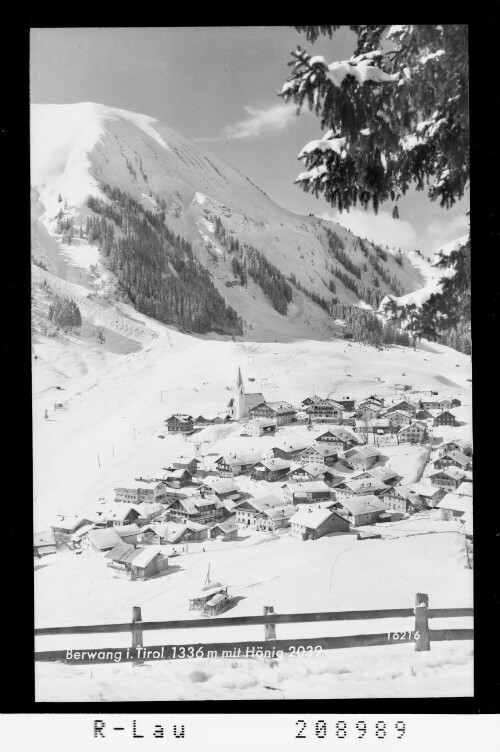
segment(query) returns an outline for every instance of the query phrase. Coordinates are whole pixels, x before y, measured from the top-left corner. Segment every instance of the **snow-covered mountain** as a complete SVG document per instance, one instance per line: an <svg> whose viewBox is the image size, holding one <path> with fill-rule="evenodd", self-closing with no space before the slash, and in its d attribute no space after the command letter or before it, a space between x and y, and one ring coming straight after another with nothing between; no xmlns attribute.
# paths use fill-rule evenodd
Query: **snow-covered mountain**
<svg viewBox="0 0 500 752"><path fill-rule="evenodd" d="M138 309L155 317L155 292L149 301L138 301L120 275L124 259L117 256L114 267L99 249L99 241L88 232L90 218L102 219L88 205L88 197L93 195L125 217L123 201L135 200L143 222L159 221L172 237L179 237L190 244L194 261L202 270L199 283L218 292L227 306L240 316L243 337L268 341L304 337L319 339L331 338L336 328L326 308L332 300L376 308L385 294L400 295L419 289L425 281L419 268L410 259L363 241L344 228L313 216L298 216L277 205L261 190L221 158L151 117L92 103L60 105L31 105L31 171L33 194L32 260L59 278L84 286L100 298L132 300ZM179 279L179 268L175 262L186 249L174 251L160 277L163 291ZM117 243L127 231L108 217ZM104 184L120 191L120 203L102 188ZM220 334L235 332L222 326Z"/></svg>

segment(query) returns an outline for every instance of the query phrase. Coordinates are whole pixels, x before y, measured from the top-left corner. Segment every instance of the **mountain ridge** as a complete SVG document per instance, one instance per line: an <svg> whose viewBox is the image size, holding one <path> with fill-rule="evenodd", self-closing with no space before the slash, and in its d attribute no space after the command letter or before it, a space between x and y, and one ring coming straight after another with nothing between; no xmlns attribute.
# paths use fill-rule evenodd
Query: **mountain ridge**
<svg viewBox="0 0 500 752"><path fill-rule="evenodd" d="M57 274L65 273L97 293L112 286L113 276L103 263L102 254L77 231L93 213L86 204L89 195L108 201L101 187L106 183L128 194L146 210L157 216L163 209L168 230L190 243L194 259L209 272L214 288L245 322L243 336L264 336L279 340L282 330L295 326L298 336L329 338L337 331L324 306L335 300L376 310L384 294L403 294L419 288L424 281L420 272L407 259L359 238L341 226L311 215L297 215L280 206L224 159L149 116L93 103L62 105L32 105L32 181L37 217L51 240L51 253L44 251L44 242L35 243L34 256ZM227 244L239 243L244 263L251 249L261 255L258 263L276 270L293 290L285 314L277 313L262 287L250 278L244 286L234 270L234 253ZM72 225L75 235L66 243L56 220L61 213ZM216 237L215 224L225 232L226 245ZM313 299L322 298L323 308Z"/></svg>

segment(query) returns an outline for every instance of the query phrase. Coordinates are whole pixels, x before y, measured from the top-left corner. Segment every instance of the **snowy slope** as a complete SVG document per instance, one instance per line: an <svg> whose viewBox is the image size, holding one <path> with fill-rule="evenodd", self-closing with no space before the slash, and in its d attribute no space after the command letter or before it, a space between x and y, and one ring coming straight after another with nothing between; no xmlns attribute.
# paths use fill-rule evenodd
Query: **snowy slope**
<svg viewBox="0 0 500 752"><path fill-rule="evenodd" d="M54 241L53 250L59 245L59 257L52 260L61 276L61 266L71 270L63 275L75 279L76 269L87 270L94 264L104 274L96 249L79 238L69 246L60 248L61 238L55 235L56 216L62 205L57 198L64 198L65 215L73 218L76 227L92 212L85 206L88 194L99 195L99 181L105 182L130 194L147 209L158 210L158 199L166 202L166 225L189 241L199 259L210 271L217 289L245 320L252 335L275 339L292 330L317 338L331 338L334 328L326 313L296 289L286 318L277 314L259 287L250 280L247 290L241 286L227 287L224 283L234 280L230 258L215 237L214 218L221 220L227 234L256 248L287 277L293 274L300 285L328 300L333 298L328 286L331 279L335 281L338 299L358 305L359 298L330 272L333 265L346 272L329 254L325 228L330 226L341 239L351 260L360 267L366 262L368 269L362 271L360 283L373 285L374 270L357 245L357 238L344 228L321 219L296 215L278 206L263 192L221 158L150 117L93 103L66 105L33 105L31 117L31 176L34 193L34 222L42 224ZM405 259L401 267L390 253L384 267L406 291L421 287L422 277L418 269ZM383 293L391 290L381 278L379 287ZM35 246L33 256L40 259Z"/></svg>
<svg viewBox="0 0 500 752"><path fill-rule="evenodd" d="M468 236L462 236L440 248L435 253L433 262L414 251L405 252L406 257L410 259L412 265L420 271L423 277L425 282L424 286L420 289L402 296L397 297L392 295L387 296L381 301L380 310L383 311L385 305L389 300L393 300L399 306L414 304L419 306L426 302L432 294L441 292L440 280L444 277L454 275L454 269L439 269L434 265L440 256L446 256L466 242Z"/></svg>

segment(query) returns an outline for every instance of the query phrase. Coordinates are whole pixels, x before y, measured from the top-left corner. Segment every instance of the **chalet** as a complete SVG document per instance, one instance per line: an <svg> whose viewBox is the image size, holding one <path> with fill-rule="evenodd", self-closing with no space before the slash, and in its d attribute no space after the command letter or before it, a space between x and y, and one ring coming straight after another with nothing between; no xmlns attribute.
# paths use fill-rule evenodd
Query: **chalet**
<svg viewBox="0 0 500 752"><path fill-rule="evenodd" d="M378 496L384 491L388 489L388 486L380 480L373 478L367 479L353 479L346 480L335 486L334 492L336 501L342 502L344 499L359 496L371 495L372 494Z"/></svg>
<svg viewBox="0 0 500 752"><path fill-rule="evenodd" d="M130 575L131 569L131 564L132 560L139 551L132 545L121 541L114 546L111 550L104 554L104 558L107 559L107 567L111 568L117 573L126 575Z"/></svg>
<svg viewBox="0 0 500 752"><path fill-rule="evenodd" d="M166 426L167 424L168 433L188 433L193 431L194 425L192 416L184 414L174 414L169 418L165 420Z"/></svg>
<svg viewBox="0 0 500 752"><path fill-rule="evenodd" d="M338 404L342 407L344 411L354 411L355 407L355 400L348 397L341 398L335 398L333 401Z"/></svg>
<svg viewBox="0 0 500 752"><path fill-rule="evenodd" d="M231 478L249 471L259 459L259 455L255 454L235 456L222 456L215 462L217 470L219 476L223 478Z"/></svg>
<svg viewBox="0 0 500 752"><path fill-rule="evenodd" d="M397 484L401 481L403 476L401 476L395 471L388 467L381 466L365 472L368 476L382 481L385 485L393 486ZM356 478L364 476L357 476L356 474ZM354 479L354 476L351 476L351 479Z"/></svg>
<svg viewBox="0 0 500 752"><path fill-rule="evenodd" d="M413 414L408 411L396 410L392 412L387 414L386 418L391 426L403 426L408 425L412 422Z"/></svg>
<svg viewBox="0 0 500 752"><path fill-rule="evenodd" d="M416 496L409 489L404 486L394 486L396 487L391 487L381 493L378 499L383 503L389 508L393 509L404 514L413 513L419 505L416 504Z"/></svg>
<svg viewBox="0 0 500 752"><path fill-rule="evenodd" d="M233 478L207 477L200 489L200 495L206 495L204 494L215 495L220 500L230 499L236 501L241 500L241 493L235 484Z"/></svg>
<svg viewBox="0 0 500 752"><path fill-rule="evenodd" d="M459 422L456 418L452 413L448 411L444 411L435 417L433 422L434 426L445 425L458 426Z"/></svg>
<svg viewBox="0 0 500 752"><path fill-rule="evenodd" d="M197 470L198 465L200 464L200 460L191 456L187 457L180 456L175 458L174 458L167 469L178 469L187 470L191 475L195 475Z"/></svg>
<svg viewBox="0 0 500 752"><path fill-rule="evenodd" d="M349 533L350 529L349 521L331 509L321 508L309 508L305 507L300 509L294 516L290 518L291 532L292 536L296 537L302 540L314 540L331 533Z"/></svg>
<svg viewBox="0 0 500 752"><path fill-rule="evenodd" d="M138 541L138 537L140 536L141 532L141 528L137 524L133 523L134 524L117 525L113 528L118 534L124 543L135 545Z"/></svg>
<svg viewBox="0 0 500 752"><path fill-rule="evenodd" d="M123 543L117 532L112 528L97 528L89 531L87 535L82 538L82 549L88 550L90 552L101 552L111 550L118 543Z"/></svg>
<svg viewBox="0 0 500 752"><path fill-rule="evenodd" d="M114 486L115 498L116 502L125 502L135 504L146 502L163 502L165 499L165 488L162 480L151 480L140 478L126 480L122 480Z"/></svg>
<svg viewBox="0 0 500 752"><path fill-rule="evenodd" d="M209 531L209 537L212 538L224 541L233 540L238 538L238 526L236 522L236 518L234 517L225 521L216 523Z"/></svg>
<svg viewBox="0 0 500 752"><path fill-rule="evenodd" d="M102 515L98 525L101 526L111 527L117 525L125 525L135 523L142 518L141 507L130 503L118 502L113 502L109 507Z"/></svg>
<svg viewBox="0 0 500 752"><path fill-rule="evenodd" d="M194 424L194 428L198 429L202 429L212 424L212 420L208 419L207 419L203 416L201 415L196 418L195 418L193 422Z"/></svg>
<svg viewBox="0 0 500 752"><path fill-rule="evenodd" d="M62 519L53 525L52 524L51 529L54 537L55 543L68 543L73 535L77 530L85 525L89 525L91 521L86 518L75 516L68 516L60 518Z"/></svg>
<svg viewBox="0 0 500 752"><path fill-rule="evenodd" d="M376 447L370 446L358 446L358 447L345 451L343 457L344 463L355 470L366 470L371 468L379 460L381 453Z"/></svg>
<svg viewBox="0 0 500 752"><path fill-rule="evenodd" d="M407 485L406 487L415 497L415 501L420 503L423 507L434 508L444 495L445 491L441 488L439 488L425 483L419 482Z"/></svg>
<svg viewBox="0 0 500 752"><path fill-rule="evenodd" d="M359 404L356 413L362 418L366 420L371 420L379 417L383 409L383 405L376 401L370 399L364 401Z"/></svg>
<svg viewBox="0 0 500 752"><path fill-rule="evenodd" d="M131 580L145 580L156 576L170 568L168 558L164 556L159 547L152 546L141 549L137 552L131 562Z"/></svg>
<svg viewBox="0 0 500 752"><path fill-rule="evenodd" d="M418 420L426 420L433 419L433 416L434 417L432 413L425 409L421 409L415 414L415 418Z"/></svg>
<svg viewBox="0 0 500 752"><path fill-rule="evenodd" d="M33 534L33 554L39 558L49 554L56 553L56 541L52 530L48 530L43 532Z"/></svg>
<svg viewBox="0 0 500 752"><path fill-rule="evenodd" d="M387 409L387 415L393 412L398 411L410 412L413 416L417 411L417 407L414 403L404 400L394 404Z"/></svg>
<svg viewBox="0 0 500 752"><path fill-rule="evenodd" d="M329 430L316 437L316 443L326 443L333 448L335 448L338 452L345 451L357 445L359 442L358 438L349 430L342 427L338 427Z"/></svg>
<svg viewBox="0 0 500 752"><path fill-rule="evenodd" d="M164 480L167 485L172 488L181 488L192 484L192 475L190 471L186 469L177 469L169 472L165 475Z"/></svg>
<svg viewBox="0 0 500 752"><path fill-rule="evenodd" d="M306 447L307 448L300 452L298 458L300 462L308 463L311 462L323 464L326 466L331 467L337 462L338 457L338 453L331 444L317 444Z"/></svg>
<svg viewBox="0 0 500 752"><path fill-rule="evenodd" d="M222 511L220 506L214 498L204 498L193 496L177 499L169 506L167 514L169 518L174 521L185 523L193 521L205 524L213 523L223 519Z"/></svg>
<svg viewBox="0 0 500 752"><path fill-rule="evenodd" d="M313 403L306 407L306 411L313 422L318 423L341 423L343 415L343 406L330 399L316 399Z"/></svg>
<svg viewBox="0 0 500 752"><path fill-rule="evenodd" d="M447 491L455 491L464 479L465 475L464 471L454 466L449 466L449 467L435 471L429 475L429 479L432 485L440 489L444 489Z"/></svg>
<svg viewBox="0 0 500 752"><path fill-rule="evenodd" d="M335 476L332 472L327 469L327 466L321 463L307 463L305 464L300 464L291 469L288 474L288 479L291 481L296 481L301 482L315 480L322 480L331 486L337 479L341 480L341 476Z"/></svg>
<svg viewBox="0 0 500 752"><path fill-rule="evenodd" d="M386 512L386 507L375 495L370 494L347 498L341 502L342 514L346 516L350 523L355 526L362 525L368 525L376 523L380 515Z"/></svg>
<svg viewBox="0 0 500 752"><path fill-rule="evenodd" d="M254 480L264 480L270 482L274 482L284 478L290 471L290 461L279 458L271 458L262 460L254 465L251 476Z"/></svg>
<svg viewBox="0 0 500 752"><path fill-rule="evenodd" d="M250 498L245 500L238 505L236 509L236 522L240 528L248 528L255 529L257 521L257 516L264 511L272 508L284 506L282 500L275 496L270 495L259 498Z"/></svg>
<svg viewBox="0 0 500 752"><path fill-rule="evenodd" d="M441 456L453 451L457 450L468 456L472 456L472 446L471 442L457 439L458 440L448 441L442 444L439 448L439 453Z"/></svg>
<svg viewBox="0 0 500 752"><path fill-rule="evenodd" d="M279 506L264 510L257 515L255 524L258 531L274 532L278 529L288 527L290 526L290 518L294 516L297 511L296 507L290 504L290 505Z"/></svg>
<svg viewBox="0 0 500 752"><path fill-rule="evenodd" d="M240 500L236 501L228 498L222 501L216 501L221 511L221 517L224 521L231 517L235 515L235 509Z"/></svg>
<svg viewBox="0 0 500 752"><path fill-rule="evenodd" d="M441 500L437 506L441 512L441 518L447 520L456 519L460 519L468 512L471 516L472 512L472 497L461 496L451 493L447 493Z"/></svg>
<svg viewBox="0 0 500 752"><path fill-rule="evenodd" d="M307 482L299 483L288 482L281 487L282 498L288 503L297 504L307 502L317 502L331 500L331 491L329 486L324 481L316 480Z"/></svg>
<svg viewBox="0 0 500 752"><path fill-rule="evenodd" d="M439 457L433 464L435 469L445 468L449 466L454 466L459 468L462 470L472 470L472 458L464 454L458 450L453 450Z"/></svg>
<svg viewBox="0 0 500 752"><path fill-rule="evenodd" d="M305 448L309 446L310 441L298 437L289 439L283 440L272 447L271 451L274 457L291 460L296 459Z"/></svg>
<svg viewBox="0 0 500 752"><path fill-rule="evenodd" d="M271 435L275 433L276 429L276 423L274 420L267 418L258 418L248 422L246 426L246 431L249 436L259 437L265 435Z"/></svg>
<svg viewBox="0 0 500 752"><path fill-rule="evenodd" d="M188 521L185 523L176 525L176 528L172 527L167 534L167 542L170 544L177 544L183 542L201 541L207 539L209 534L209 526L201 522L193 521Z"/></svg>
<svg viewBox="0 0 500 752"><path fill-rule="evenodd" d="M427 438L427 427L424 423L416 422L409 425L401 427L397 433L398 442L404 442L417 443L425 441Z"/></svg>
<svg viewBox="0 0 500 752"><path fill-rule="evenodd" d="M275 421L276 425L279 426L293 422L295 418L296 412L294 408L288 403L284 401L278 401L276 402L263 402L249 409L249 414L250 418L265 418Z"/></svg>

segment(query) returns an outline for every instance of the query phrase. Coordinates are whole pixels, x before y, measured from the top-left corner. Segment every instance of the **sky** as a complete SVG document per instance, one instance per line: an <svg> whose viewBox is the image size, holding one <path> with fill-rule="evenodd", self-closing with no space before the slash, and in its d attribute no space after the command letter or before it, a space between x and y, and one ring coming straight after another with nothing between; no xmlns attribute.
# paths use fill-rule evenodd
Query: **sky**
<svg viewBox="0 0 500 752"><path fill-rule="evenodd" d="M290 51L300 45L314 54L323 54L328 62L350 58L353 52L354 36L347 27L339 29L333 39L320 38L313 45L291 27L282 26L208 27L100 28L49 28L31 29L30 78L30 102L62 104L89 101L150 115L221 156L237 168L278 203L290 210L302 214L314 213L341 223L362 237L405 250L417 248L430 255L440 246L466 233L468 201L464 200L448 211L429 201L425 192L413 191L398 202L400 220L392 220L392 204L383 204L378 215L360 208L341 215L324 200L306 193L293 182L303 167L296 155L307 142L322 136L318 118L305 109L298 117L293 103L286 104L277 95L289 74Z"/></svg>

